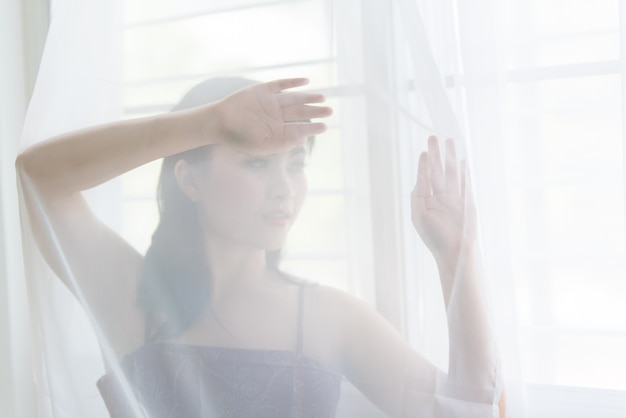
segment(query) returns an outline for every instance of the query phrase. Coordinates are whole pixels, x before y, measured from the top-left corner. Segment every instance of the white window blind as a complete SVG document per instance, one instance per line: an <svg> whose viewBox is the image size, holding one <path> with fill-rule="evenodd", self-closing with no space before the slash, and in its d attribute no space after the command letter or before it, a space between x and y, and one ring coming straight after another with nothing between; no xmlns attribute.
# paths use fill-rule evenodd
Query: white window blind
<svg viewBox="0 0 626 418"><path fill-rule="evenodd" d="M307 76L313 81L309 88L324 92L336 112L328 122L329 131L317 140L307 168L310 193L285 249L282 266L288 272L346 290L372 301L370 288L371 270L366 268L371 257L367 250L369 220L362 210L356 215L351 212L363 206L362 166L367 154L348 149L346 137L340 137L339 128L342 117L343 102L354 102L362 92L330 87L337 84L336 49L332 24L333 2L314 0L282 1L228 1L210 2L188 1L173 3L136 0L128 3L126 11L125 48L125 104L127 117L135 117L167 111L192 86L205 79L218 76L239 76L266 81L280 77ZM158 218L155 196L156 182L161 162L155 162L139 168L124 176L122 186L125 201L123 218L125 235L141 251L146 250Z"/></svg>

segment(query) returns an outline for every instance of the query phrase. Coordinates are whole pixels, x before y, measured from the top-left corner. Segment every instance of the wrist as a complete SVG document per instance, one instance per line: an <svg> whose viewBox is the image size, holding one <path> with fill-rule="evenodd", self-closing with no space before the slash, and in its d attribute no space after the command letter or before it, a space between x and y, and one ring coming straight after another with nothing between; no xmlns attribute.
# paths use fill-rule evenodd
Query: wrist
<svg viewBox="0 0 626 418"><path fill-rule="evenodd" d="M477 244L472 240L464 240L456 246L446 248L445 250L435 251L432 252L434 258L440 271L442 270L455 270L457 265L461 263L465 263L469 260L473 260L478 254Z"/></svg>
<svg viewBox="0 0 626 418"><path fill-rule="evenodd" d="M434 256L438 270L444 298L447 304L453 288L459 284L459 280L463 280L464 277L474 277L478 265L479 253L477 245L466 243L458 251L434 254Z"/></svg>
<svg viewBox="0 0 626 418"><path fill-rule="evenodd" d="M216 144L225 141L229 134L227 127L228 125L228 113L225 109L226 105L223 100L222 100L205 105L202 110L204 114L200 117L202 129L202 137L204 141L204 145Z"/></svg>
<svg viewBox="0 0 626 418"><path fill-rule="evenodd" d="M169 130L168 135L181 145L186 149L191 149L207 145L215 144L219 142L223 136L223 129L218 102L170 113L166 122Z"/></svg>

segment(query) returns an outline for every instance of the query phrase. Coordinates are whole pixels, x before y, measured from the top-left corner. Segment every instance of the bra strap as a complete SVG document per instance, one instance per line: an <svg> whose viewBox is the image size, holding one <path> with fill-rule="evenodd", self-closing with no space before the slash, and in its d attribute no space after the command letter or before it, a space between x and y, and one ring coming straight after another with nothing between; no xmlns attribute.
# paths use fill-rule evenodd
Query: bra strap
<svg viewBox="0 0 626 418"><path fill-rule="evenodd" d="M303 314L304 292L305 284L300 284L298 292L298 312L297 333L297 337L296 350L298 353L302 353L303 347Z"/></svg>

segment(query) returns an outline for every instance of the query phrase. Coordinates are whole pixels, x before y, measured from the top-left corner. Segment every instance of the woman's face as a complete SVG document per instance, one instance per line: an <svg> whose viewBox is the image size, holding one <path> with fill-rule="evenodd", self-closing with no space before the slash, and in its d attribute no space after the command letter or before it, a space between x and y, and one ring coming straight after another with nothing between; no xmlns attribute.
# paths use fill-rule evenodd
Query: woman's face
<svg viewBox="0 0 626 418"><path fill-rule="evenodd" d="M274 250L282 248L288 232L300 209L307 193L307 181L304 171L307 152L304 146L297 146L286 152L265 155L253 154L226 145L212 146L209 163L200 182L198 203L201 211L200 216L205 231L208 235L232 244L266 250Z"/></svg>

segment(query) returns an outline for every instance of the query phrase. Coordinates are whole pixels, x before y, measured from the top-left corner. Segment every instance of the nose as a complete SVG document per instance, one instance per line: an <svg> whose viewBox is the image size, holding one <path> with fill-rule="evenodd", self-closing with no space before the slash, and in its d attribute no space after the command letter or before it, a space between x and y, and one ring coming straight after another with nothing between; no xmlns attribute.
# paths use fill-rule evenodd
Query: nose
<svg viewBox="0 0 626 418"><path fill-rule="evenodd" d="M269 191L269 195L272 199L283 200L295 197L295 191L293 181L290 176L287 170L281 168L277 170L272 177L270 183L268 193Z"/></svg>

